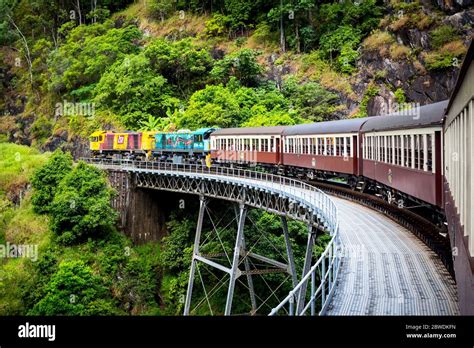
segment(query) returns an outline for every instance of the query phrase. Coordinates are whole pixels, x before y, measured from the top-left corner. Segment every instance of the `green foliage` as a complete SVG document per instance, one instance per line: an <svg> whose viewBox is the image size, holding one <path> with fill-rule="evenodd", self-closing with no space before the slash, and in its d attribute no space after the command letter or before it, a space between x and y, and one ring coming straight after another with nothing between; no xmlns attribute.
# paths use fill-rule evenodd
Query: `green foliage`
<svg viewBox="0 0 474 348"><path fill-rule="evenodd" d="M114 225L117 214L110 206L110 202L112 191L108 186L106 179L100 170L83 162L79 162L79 164L69 173L64 178L59 185L50 209L51 219L51 229L55 234L59 236L59 241L67 245L83 241L90 237L93 238L102 237L110 231Z"/></svg>
<svg viewBox="0 0 474 348"><path fill-rule="evenodd" d="M64 153L60 150L56 150L45 165L35 171L31 181L34 191L32 197L32 202L35 212L42 214L48 213L50 210L59 184L62 180L72 169L72 156L68 153Z"/></svg>
<svg viewBox="0 0 474 348"><path fill-rule="evenodd" d="M166 17L170 16L175 8L175 4L173 1L167 0L152 0L147 4L150 15L156 18L159 18L162 22Z"/></svg>
<svg viewBox="0 0 474 348"><path fill-rule="evenodd" d="M457 40L444 45L439 49L435 51L424 53L423 55L426 65L429 70L440 70L448 68L457 66L460 64L461 58L466 52L466 48L462 40Z"/></svg>
<svg viewBox="0 0 474 348"><path fill-rule="evenodd" d="M207 75L212 68L213 62L212 58L207 50L198 46L194 45L190 39L184 39L175 42L163 39L156 39L149 44L144 51L145 56L149 60L151 68L156 74L159 74L166 78L170 84L177 86L177 90L185 97L195 90L203 87L207 79Z"/></svg>
<svg viewBox="0 0 474 348"><path fill-rule="evenodd" d="M396 102L399 104L405 104L406 102L406 97L404 92L402 88L398 88L394 93Z"/></svg>
<svg viewBox="0 0 474 348"><path fill-rule="evenodd" d="M120 60L127 54L138 52L137 42L141 37L141 32L137 27L131 26L124 28L112 28L112 22L107 22L103 24L96 24L85 26L79 26L73 29L68 35L65 43L60 46L58 50L53 51L49 63L49 67L51 75L50 89L55 92L69 92L82 86L96 82L109 66L113 65L115 61Z"/></svg>
<svg viewBox="0 0 474 348"><path fill-rule="evenodd" d="M260 44L266 45L269 42L274 39L274 35L272 34L271 27L267 22L260 22L256 27L255 31L254 31L252 36L255 41Z"/></svg>
<svg viewBox="0 0 474 348"><path fill-rule="evenodd" d="M206 21L204 35L207 37L217 37L225 35L229 32L230 21L230 17L220 14L214 13L210 20Z"/></svg>
<svg viewBox="0 0 474 348"><path fill-rule="evenodd" d="M336 94L325 89L319 84L315 82L310 82L301 85L297 83L296 78L288 78L283 85L283 95L288 98L301 118L312 121L321 121L329 118L336 108L338 97Z"/></svg>
<svg viewBox="0 0 474 348"><path fill-rule="evenodd" d="M179 115L175 123L181 128L197 129L204 126L225 128L239 125L240 112L239 105L231 91L221 85L216 86L210 85L205 88L194 93L189 100L189 104L184 113Z"/></svg>
<svg viewBox="0 0 474 348"><path fill-rule="evenodd" d="M379 93L379 88L374 85L373 83L369 83L369 84L366 90L359 106L359 111L356 116L357 117L366 117L368 116L367 111L367 106L369 101Z"/></svg>
<svg viewBox="0 0 474 348"><path fill-rule="evenodd" d="M16 186L25 184L30 178L36 170L44 164L50 154L48 153L42 154L36 149L11 143L0 143L0 195L3 193L7 193Z"/></svg>
<svg viewBox="0 0 474 348"><path fill-rule="evenodd" d="M431 44L435 49L441 48L445 44L456 40L460 37L457 29L449 25L441 25L430 32Z"/></svg>
<svg viewBox="0 0 474 348"><path fill-rule="evenodd" d="M164 116L167 108L176 105L179 101L175 98L170 96L171 89L164 77L157 74L152 70L149 59L143 55L132 55L124 57L124 60L116 62L102 77L95 88L95 100L100 107L109 109L121 116L121 120L124 125L131 129L137 129L142 121L144 121L151 115Z"/></svg>
<svg viewBox="0 0 474 348"><path fill-rule="evenodd" d="M221 60L215 63L215 65L211 72L213 79L219 82L228 83L231 77L235 77L243 86L253 86L257 85L260 76L263 70L256 59L258 55L256 51L249 49L242 49L238 51L227 55Z"/></svg>
<svg viewBox="0 0 474 348"><path fill-rule="evenodd" d="M192 247L192 233L195 228L195 224L190 220L186 218L178 221L177 216L172 216L169 223L167 224L170 234L163 238L163 251L161 255L161 265L171 271L178 273L188 269L190 264Z"/></svg>
<svg viewBox="0 0 474 348"><path fill-rule="evenodd" d="M346 44L342 46L340 54L337 61L338 61L338 67L341 72L345 73L349 73L349 74L355 71L356 69L354 65L359 56L359 55L358 51L353 48L350 44Z"/></svg>
<svg viewBox="0 0 474 348"><path fill-rule="evenodd" d="M99 276L93 274L93 270L81 261L64 261L59 264L57 272L53 274L50 281L46 286L46 292L45 297L38 302L29 313L34 315L111 315L117 312L107 290Z"/></svg>
<svg viewBox="0 0 474 348"><path fill-rule="evenodd" d="M116 285L116 291L117 291L124 310L132 314L140 313L145 314L153 314L160 310L157 305L157 294L161 284L160 254L158 244L150 243L145 245L134 248L134 253L130 256L122 270L119 273L120 281Z"/></svg>
<svg viewBox="0 0 474 348"><path fill-rule="evenodd" d="M360 42L361 38L361 34L359 30L355 29L348 25L339 26L334 32L329 32L321 36L320 43L320 50L324 57L331 58L340 55L338 59L338 69L344 72L352 72L353 68L351 64L353 64L358 56L357 52L355 49ZM341 43L345 43L342 46Z"/></svg>
<svg viewBox="0 0 474 348"><path fill-rule="evenodd" d="M182 315L184 308L184 301L186 294L187 286L189 279L189 275L188 270L181 272L177 275L171 275L169 274L164 276L162 282L161 293L163 297L163 302L166 307L164 314L169 315Z"/></svg>

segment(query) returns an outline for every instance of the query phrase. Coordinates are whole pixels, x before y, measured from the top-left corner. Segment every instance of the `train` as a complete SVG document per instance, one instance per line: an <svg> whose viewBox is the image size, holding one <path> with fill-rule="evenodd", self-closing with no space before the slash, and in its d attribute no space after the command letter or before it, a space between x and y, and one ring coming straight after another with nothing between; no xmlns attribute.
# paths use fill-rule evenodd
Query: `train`
<svg viewBox="0 0 474 348"><path fill-rule="evenodd" d="M442 209L442 164L441 147L444 114L448 100L424 106L419 106L383 116L349 119L288 126L230 128L203 128L195 131L183 130L175 132L127 132L97 131L90 136L90 147L93 157L124 158L135 160L169 161L175 163L206 163L205 159L210 157L214 165L226 166L253 167L257 166L273 173L310 180L338 180L353 189L362 192L369 192L401 207L419 206L429 208L429 212L435 212L430 218L440 225L444 221Z"/></svg>

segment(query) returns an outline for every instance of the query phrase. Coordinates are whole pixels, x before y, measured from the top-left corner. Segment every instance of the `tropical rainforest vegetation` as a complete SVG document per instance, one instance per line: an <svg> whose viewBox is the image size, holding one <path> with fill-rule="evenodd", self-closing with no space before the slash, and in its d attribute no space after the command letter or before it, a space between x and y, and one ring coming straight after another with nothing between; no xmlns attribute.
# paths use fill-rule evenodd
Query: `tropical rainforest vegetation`
<svg viewBox="0 0 474 348"><path fill-rule="evenodd" d="M457 8L441 8L418 1L341 0L337 1L293 0L104 0L90 1L0 0L0 243L31 243L39 245L39 259L35 262L25 258L0 260L0 314L45 315L180 314L182 309L196 218L194 209L172 211L167 223L168 235L160 242L136 246L116 228L116 214L108 204L114 194L102 172L82 162L74 163L73 158L86 155L87 136L96 129L167 130L187 128L285 125L367 115L376 95L400 103L416 101L417 94L409 94L408 86L438 81L441 72L455 71L466 50L466 33L473 29L443 20ZM253 211L249 214L253 223L248 229L249 238L264 231L270 243L259 245L262 253L268 255L284 249L279 219L271 214ZM306 232L300 224L291 221L290 226L297 262L300 268ZM248 311L247 296L239 292L235 311ZM217 294L210 306L215 310L222 309L226 294ZM400 81L396 74L408 67L410 78ZM232 207L221 207L221 213L231 219L234 213ZM413 38L419 34L428 43L423 46ZM210 309L204 306L196 313L209 315ZM276 275L267 281L276 283L283 280ZM222 234L232 234L231 229L223 229ZM324 245L325 236L321 236L318 245Z"/></svg>

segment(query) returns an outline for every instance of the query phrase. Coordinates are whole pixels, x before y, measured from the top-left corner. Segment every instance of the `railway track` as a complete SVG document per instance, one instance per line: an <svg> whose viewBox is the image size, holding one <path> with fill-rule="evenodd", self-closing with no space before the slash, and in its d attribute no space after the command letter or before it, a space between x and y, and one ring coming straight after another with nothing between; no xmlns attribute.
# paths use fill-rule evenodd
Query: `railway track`
<svg viewBox="0 0 474 348"><path fill-rule="evenodd" d="M360 192L335 184L317 181L318 182L303 180L305 182L318 188L329 194L361 204L382 213L407 229L415 235L437 254L453 278L454 278L454 272L451 249L449 239L442 236L438 227L426 219L412 212L405 209L401 209L389 203L382 199L372 195Z"/></svg>

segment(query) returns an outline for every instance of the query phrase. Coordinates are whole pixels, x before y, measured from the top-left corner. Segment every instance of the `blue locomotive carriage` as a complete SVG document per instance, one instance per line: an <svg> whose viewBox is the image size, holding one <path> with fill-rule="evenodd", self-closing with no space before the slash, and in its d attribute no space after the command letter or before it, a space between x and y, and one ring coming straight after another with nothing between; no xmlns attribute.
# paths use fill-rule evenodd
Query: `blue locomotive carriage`
<svg viewBox="0 0 474 348"><path fill-rule="evenodd" d="M195 131L185 130L180 130L176 132L159 132L155 134L155 146L153 151L153 157L157 157L163 161L171 161L178 164L188 162L192 163L205 158L209 154L211 149L210 142L210 134L216 130L215 128L202 128Z"/></svg>

